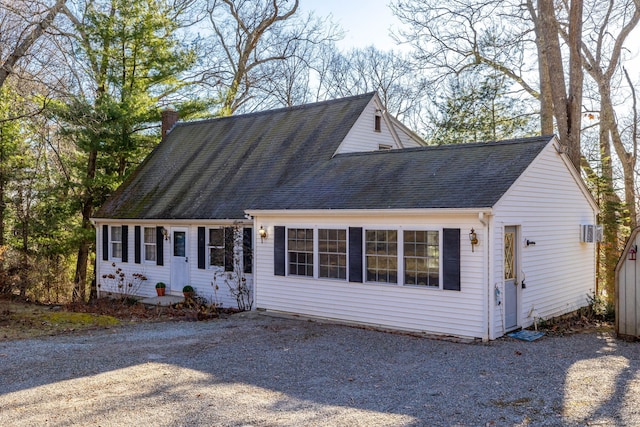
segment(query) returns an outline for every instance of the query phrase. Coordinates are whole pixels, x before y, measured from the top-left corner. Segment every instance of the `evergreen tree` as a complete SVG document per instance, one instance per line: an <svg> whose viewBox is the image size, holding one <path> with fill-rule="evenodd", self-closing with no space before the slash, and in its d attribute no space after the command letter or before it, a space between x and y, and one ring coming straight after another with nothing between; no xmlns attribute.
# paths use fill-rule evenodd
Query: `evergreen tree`
<svg viewBox="0 0 640 427"><path fill-rule="evenodd" d="M523 105L522 101L509 97L507 91L508 87L503 76L489 76L477 83L472 81L466 81L459 78L451 79L447 93L443 100L435 102L436 109L431 115L433 129L428 137L431 142L443 144L484 141L492 141L529 135L535 132L532 114L528 113Z"/></svg>
<svg viewBox="0 0 640 427"><path fill-rule="evenodd" d="M74 300L85 298L87 268L95 234L90 219L96 209L150 150L159 139L157 133L151 131L160 117L160 105L181 89L180 74L194 64L195 56L192 50L181 45L177 36L180 25L176 10L185 10L174 2L166 0L105 0L85 2L78 16L68 11L68 15L75 27L76 36L72 42L76 70L76 90L68 102L57 104L56 112L67 136L73 139L78 151L72 163L74 193L76 197L77 210L81 212L82 224L78 238L79 246L75 277ZM186 0L182 4L185 8L190 0Z"/></svg>

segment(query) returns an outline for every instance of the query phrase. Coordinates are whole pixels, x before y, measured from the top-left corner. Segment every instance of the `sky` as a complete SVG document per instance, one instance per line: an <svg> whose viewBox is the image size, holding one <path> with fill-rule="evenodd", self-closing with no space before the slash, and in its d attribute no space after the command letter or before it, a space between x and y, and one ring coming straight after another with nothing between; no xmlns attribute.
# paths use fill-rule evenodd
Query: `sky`
<svg viewBox="0 0 640 427"><path fill-rule="evenodd" d="M317 15L322 17L332 15L334 21L340 25L345 32L345 37L337 44L343 51L352 48L363 48L372 44L381 50L401 49L389 35L390 29L396 29L401 25L388 6L390 0L300 0L300 7L303 12L314 11ZM640 79L640 28L636 28L627 39L627 46L635 56L634 60L625 66L631 71L632 78Z"/></svg>
<svg viewBox="0 0 640 427"><path fill-rule="evenodd" d="M341 49L360 48L374 44L379 50L387 50L397 48L395 42L389 35L390 28L399 26L400 22L393 14L388 6L389 0L300 0L300 7L303 12L314 11L320 17L332 15L334 21L342 27L345 32L345 37L337 44Z"/></svg>

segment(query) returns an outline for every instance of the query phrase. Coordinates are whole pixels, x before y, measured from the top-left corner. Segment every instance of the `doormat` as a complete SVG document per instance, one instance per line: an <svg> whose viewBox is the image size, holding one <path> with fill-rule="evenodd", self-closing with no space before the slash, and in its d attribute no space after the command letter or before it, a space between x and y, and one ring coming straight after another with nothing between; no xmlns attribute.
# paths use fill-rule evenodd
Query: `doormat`
<svg viewBox="0 0 640 427"><path fill-rule="evenodd" d="M546 334L544 332L527 330L522 330L507 334L509 336L521 340L529 342L536 340L540 338Z"/></svg>

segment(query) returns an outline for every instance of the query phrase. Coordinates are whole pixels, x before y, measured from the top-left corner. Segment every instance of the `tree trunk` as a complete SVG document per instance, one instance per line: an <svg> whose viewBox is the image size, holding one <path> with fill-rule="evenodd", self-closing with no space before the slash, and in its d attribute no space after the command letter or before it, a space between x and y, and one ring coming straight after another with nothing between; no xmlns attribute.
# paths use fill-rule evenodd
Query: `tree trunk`
<svg viewBox="0 0 640 427"><path fill-rule="evenodd" d="M86 286L87 272L90 248L92 241L86 239L86 235L91 233L93 226L90 220L93 213L94 205L94 200L91 189L92 181L94 180L96 172L97 151L92 149L89 154L87 165L87 181L85 189L86 193L83 203L82 214L82 227L83 235L78 250L76 269L74 281L74 288L72 297L73 301L84 301L86 298Z"/></svg>
<svg viewBox="0 0 640 427"><path fill-rule="evenodd" d="M576 170L580 171L581 152L581 130L582 108L582 98L584 75L581 50L582 46L582 26L583 0L574 0L570 1L569 20L569 87L567 103L568 153L570 159L575 166Z"/></svg>
<svg viewBox="0 0 640 427"><path fill-rule="evenodd" d="M582 12L582 4L580 0L571 1L569 14L570 18L569 43L575 46L570 46L569 71L570 80L568 94L564 78L564 69L561 49L559 41L559 30L555 12L553 0L538 0L538 13L540 33L544 35L540 40L541 44L539 50L546 61L549 79L549 86L553 103L553 109L557 127L559 140L577 170L580 170L580 140L582 89L583 79L581 57L579 51L581 46Z"/></svg>
<svg viewBox="0 0 640 427"><path fill-rule="evenodd" d="M549 135L554 133L553 106L552 92L549 71L549 66L546 54L544 32L541 30L538 15L533 4L532 0L528 0L527 5L534 27L536 38L536 44L538 55L538 68L540 84L539 92L540 112L540 129L542 135Z"/></svg>

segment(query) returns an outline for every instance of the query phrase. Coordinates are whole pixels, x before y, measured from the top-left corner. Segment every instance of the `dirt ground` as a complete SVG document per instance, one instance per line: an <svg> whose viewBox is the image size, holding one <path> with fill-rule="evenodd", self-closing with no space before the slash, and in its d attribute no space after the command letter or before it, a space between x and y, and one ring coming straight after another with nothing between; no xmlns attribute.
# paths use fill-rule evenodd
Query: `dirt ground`
<svg viewBox="0 0 640 427"><path fill-rule="evenodd" d="M214 312L209 307L181 304L171 307L152 307L126 300L101 299L93 302L58 305L47 305L24 301L14 298L0 298L0 342L5 341L74 333L81 331L112 328L133 323L167 321L192 321L209 320L229 314L225 312ZM613 323L580 313L544 322L537 327L549 335L566 335L585 332L613 332Z"/></svg>
<svg viewBox="0 0 640 427"><path fill-rule="evenodd" d="M169 321L184 321L209 319L218 316L200 308L182 305L175 307L149 307L138 303L132 304L127 301L104 299L89 303L80 303L61 305L47 305L24 301L13 298L0 298L0 342L4 341L74 333L74 332L98 329L108 329L131 323Z"/></svg>

